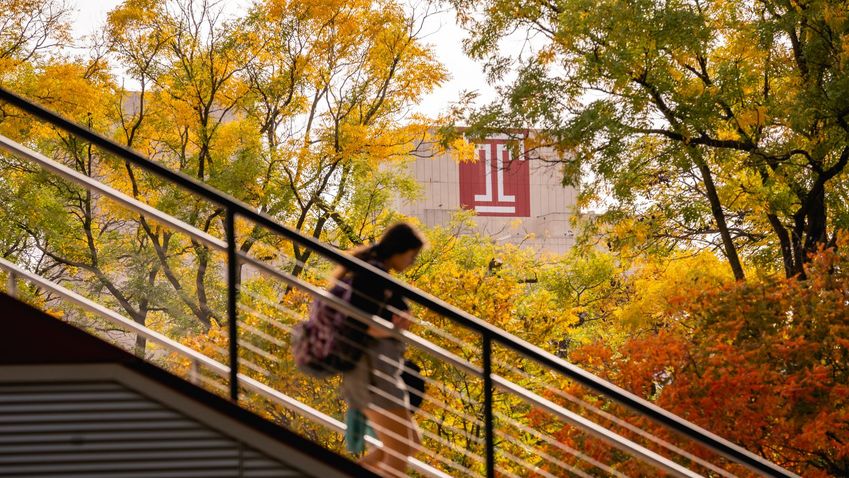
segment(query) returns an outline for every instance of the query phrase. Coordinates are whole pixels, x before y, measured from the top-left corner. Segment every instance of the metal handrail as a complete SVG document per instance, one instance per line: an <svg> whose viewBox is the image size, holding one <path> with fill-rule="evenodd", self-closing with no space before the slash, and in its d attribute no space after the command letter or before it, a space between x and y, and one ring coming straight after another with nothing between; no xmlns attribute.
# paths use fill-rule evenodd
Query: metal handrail
<svg viewBox="0 0 849 478"><path fill-rule="evenodd" d="M419 304L455 322L481 334L485 343L494 341L582 384L633 410L690 438L735 462L768 476L797 478L798 476L754 454L627 391L593 375L566 361L441 300L398 281L383 271L283 225L267 215L238 200L180 172L173 171L83 126L62 117L4 88L0 88L0 99L58 127L208 200L226 208L228 244L228 310L231 337L236 337L236 291L235 285L237 262L233 224L237 215L249 220L302 246L306 247L354 272L365 274ZM231 355L231 398L238 399L237 354ZM493 445L491 433L491 414L487 414L487 455L493 455ZM487 477L494 477L494 465L488 462ZM492 386L483 390L491 400ZM488 373L484 378L489 382L491 378ZM231 342L231 351L237 345Z"/></svg>
<svg viewBox="0 0 849 478"><path fill-rule="evenodd" d="M395 329L393 324L380 317L367 314L325 290L238 251L237 256L240 263L253 267L321 300L328 303L367 325L374 325L392 333L399 339L432 355L476 377L484 378L491 377L488 387L492 388L493 384L533 405L549 411L577 427L676 476L693 478L699 476L669 460L580 416L492 373L485 363L482 369L437 345L408 331ZM0 135L0 149L33 162L47 170L100 194L141 214L154 218L163 224L178 230L219 250L226 250L226 245L221 241L187 223L172 217L68 167ZM85 303L86 309L128 326L145 337L149 337L144 327L106 308L89 301L75 293L62 289L61 295L77 303ZM306 414L331 428L326 416L310 408ZM0 258L0 266L21 273L19 268ZM271 388L257 381L260 393L266 394ZM149 338L159 343L170 339L157 335ZM484 408L490 410L489 423L492 423L491 404ZM39 276L28 274L29 278L34 281ZM188 349L181 345L179 351L185 353ZM39 284L50 284L39 277ZM239 374L239 381L245 380L243 375ZM227 367L224 373L231 373ZM488 464L494 468L494 461ZM486 432L492 434L491 428ZM223 370L213 367L219 372Z"/></svg>

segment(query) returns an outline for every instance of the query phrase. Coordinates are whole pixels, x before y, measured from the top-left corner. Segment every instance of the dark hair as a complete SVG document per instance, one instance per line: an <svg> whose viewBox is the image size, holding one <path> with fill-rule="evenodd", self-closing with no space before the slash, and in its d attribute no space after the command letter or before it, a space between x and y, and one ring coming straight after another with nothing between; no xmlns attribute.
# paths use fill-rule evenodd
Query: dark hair
<svg viewBox="0 0 849 478"><path fill-rule="evenodd" d="M370 247L370 253L373 258L378 260L383 261L397 254L401 254L414 249L421 249L424 245L424 240L419 232L409 224L405 223L397 223L385 230L379 242Z"/></svg>
<svg viewBox="0 0 849 478"><path fill-rule="evenodd" d="M354 257L366 261L376 260L382 262L397 254L401 254L414 249L421 249L425 244L423 236L412 226L406 223L399 222L386 229L378 242L372 245L361 247L351 252ZM333 275L338 279L345 275L348 270L340 269Z"/></svg>

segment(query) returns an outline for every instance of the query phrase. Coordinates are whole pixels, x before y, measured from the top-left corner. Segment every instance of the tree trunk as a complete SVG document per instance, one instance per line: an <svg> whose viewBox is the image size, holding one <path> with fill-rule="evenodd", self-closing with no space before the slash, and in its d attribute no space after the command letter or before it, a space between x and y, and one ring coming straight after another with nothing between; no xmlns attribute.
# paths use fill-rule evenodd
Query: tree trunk
<svg viewBox="0 0 849 478"><path fill-rule="evenodd" d="M723 244L726 257L731 267L736 280L745 280L745 275L734 244L728 228L711 172L706 163L700 157L696 159L696 163L702 176L703 181L710 204L712 214L717 225ZM698 156L697 152L694 156Z"/></svg>
<svg viewBox="0 0 849 478"><path fill-rule="evenodd" d="M779 240L783 265L786 277L789 278L795 275L795 271L793 251L793 247L787 230L776 215L769 213L767 216L774 231Z"/></svg>
<svg viewBox="0 0 849 478"><path fill-rule="evenodd" d="M820 245L826 243L828 239L826 229L826 221L827 215L824 186L818 182L814 189L809 193L809 200L805 207L807 219L807 224L804 248L807 254L816 252Z"/></svg>
<svg viewBox="0 0 849 478"><path fill-rule="evenodd" d="M826 244L828 240L827 233L827 213L825 201L825 188L820 177L812 189L803 200L799 209L794 215L794 227L792 233L792 239L794 256L794 266L793 275L798 275L802 280L806 277L804 266L811 254L816 253L821 244Z"/></svg>

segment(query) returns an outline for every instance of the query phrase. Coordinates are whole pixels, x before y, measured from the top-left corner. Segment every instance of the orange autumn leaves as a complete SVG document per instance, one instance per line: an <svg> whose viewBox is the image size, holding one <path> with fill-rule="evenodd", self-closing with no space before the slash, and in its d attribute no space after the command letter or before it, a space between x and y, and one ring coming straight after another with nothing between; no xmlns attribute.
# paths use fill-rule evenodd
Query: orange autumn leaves
<svg viewBox="0 0 849 478"><path fill-rule="evenodd" d="M815 255L807 268L808 280L767 277L703 289L682 290L679 299L670 301L664 313L667 319L663 329L631 338L618 348L599 342L576 350L569 358L580 365L682 417L807 477L843 476L849 468L849 415L845 406L849 391L847 368L849 337L849 253L845 249L849 244L845 235L836 250L825 250ZM560 438L571 441L571 434Z"/></svg>

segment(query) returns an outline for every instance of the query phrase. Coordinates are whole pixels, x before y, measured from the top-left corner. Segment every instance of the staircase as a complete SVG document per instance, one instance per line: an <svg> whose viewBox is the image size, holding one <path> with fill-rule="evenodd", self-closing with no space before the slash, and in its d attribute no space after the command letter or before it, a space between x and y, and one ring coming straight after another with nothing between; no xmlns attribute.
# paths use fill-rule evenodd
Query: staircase
<svg viewBox="0 0 849 478"><path fill-rule="evenodd" d="M222 227L208 232L153 207L131 194L70 168L2 135L0 148L10 156L39 168L157 225L209 250L212 263L219 265L222 297L221 328L212 323L208 341L197 340L198 334L168 317L153 324L141 324L93 299L31 272L32 265L0 260L0 267L6 274L8 295L38 301L63 319L133 353L146 364L154 364L180 377L186 385L226 399L231 405L254 413L343 455L344 408L335 393L337 382L312 380L295 372L286 343L291 326L304 318L304 303L319 297L358 320L392 330L391 324L355 309L325 292L332 268L338 265L368 276L401 293L415 304L413 331L394 332L422 364L427 393L417 419L423 433L422 447L409 464L414 474L431 477L466 476L548 477L639 476L714 477L751 476L796 477L773 463L715 435L439 299L401 283L381 271L287 227L203 183L168 168L1 88L0 100L104 152L194 198L223 210ZM275 238L276 254L245 253L237 246L244 241L245 231L260 229ZM298 472L308 476L334 476L313 462L303 457ZM286 250L311 251L322 260L299 264ZM31 391L43 397L64 390L47 387ZM264 476L291 476L282 468ZM135 397L132 390L104 390ZM368 437L368 446L383 446L378 440ZM10 444L0 440L0 457ZM348 470L365 473L351 462ZM202 418L190 417L201 428ZM13 365L3 361L0 371ZM313 459L323 452L312 450Z"/></svg>

